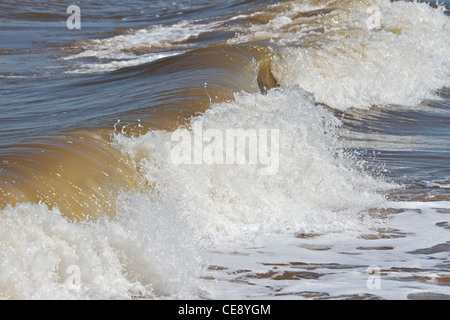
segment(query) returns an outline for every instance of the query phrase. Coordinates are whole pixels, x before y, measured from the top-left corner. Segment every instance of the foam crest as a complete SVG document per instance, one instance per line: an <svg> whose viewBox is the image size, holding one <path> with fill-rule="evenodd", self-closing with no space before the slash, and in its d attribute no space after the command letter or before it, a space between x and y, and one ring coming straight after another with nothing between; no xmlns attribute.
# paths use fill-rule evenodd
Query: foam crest
<svg viewBox="0 0 450 320"><path fill-rule="evenodd" d="M338 109L359 108L369 108L374 105L397 105L416 106L426 99L437 99L435 91L450 84L450 28L449 17L444 14L444 8L434 9L424 3L389 2L384 0L371 2L364 5L353 6L346 10L337 9L323 19L326 26L326 21L334 21L335 25L311 36L303 37L304 45L296 48L290 47L283 48L272 66L273 75L283 87L298 85L314 94L318 101ZM369 5L373 5L380 10L381 23L379 29L369 30L366 24L370 16L368 12ZM294 39L292 32L286 32L286 39ZM304 32L304 28L299 28L299 33Z"/></svg>
<svg viewBox="0 0 450 320"><path fill-rule="evenodd" d="M231 44L262 42L271 43L277 50L277 55L272 63L271 69L280 86L287 88L296 84L314 94L317 101L338 109L358 108L367 109L374 105L384 106L393 105L415 106L427 99L437 99L435 91L450 85L450 27L449 16L445 14L445 7L433 8L425 3L381 0L369 1L337 1L326 0L302 2L290 1L270 7L268 12L259 12L247 18L249 24L247 29L236 29L237 35L227 41Z"/></svg>
<svg viewBox="0 0 450 320"><path fill-rule="evenodd" d="M109 72L120 69L139 65L152 62L161 59L177 55L183 52L162 52L160 53L153 53L147 54L137 57L130 57L124 60L115 60L110 62L102 63L93 63L83 64L77 67L77 69L66 72L69 73L79 74L84 73L94 73Z"/></svg>
<svg viewBox="0 0 450 320"><path fill-rule="evenodd" d="M247 239L265 232L328 232L353 231L366 227L360 214L365 209L383 204L384 199L376 190L388 187L385 183L358 171L356 161L342 150L336 130L340 123L333 115L323 108L315 105L312 96L299 87L288 90L271 90L267 95L242 93L236 95L235 101L215 104L201 116L194 118L186 131L192 134L195 126L200 122L204 131L209 129L224 133L230 129L258 129L279 130L279 168L275 175L260 174L264 167L261 163L227 164L213 163L175 164L172 157L173 133L154 131L138 138L128 138L122 135L115 136L115 145L131 158L151 189L151 197L158 201L170 199L180 203L185 217L201 235L208 234L214 237L230 237L234 239Z"/></svg>
<svg viewBox="0 0 450 320"><path fill-rule="evenodd" d="M153 203L144 197L136 195L123 195L118 200L121 207L115 219L105 218L87 223L72 223L62 216L57 209L49 210L45 205L21 204L13 208L8 207L0 213L0 222L2 226L7 226L0 235L0 298L5 299L124 299L192 298L198 296L197 280L202 271L202 259L190 229L173 207L158 203Z"/></svg>

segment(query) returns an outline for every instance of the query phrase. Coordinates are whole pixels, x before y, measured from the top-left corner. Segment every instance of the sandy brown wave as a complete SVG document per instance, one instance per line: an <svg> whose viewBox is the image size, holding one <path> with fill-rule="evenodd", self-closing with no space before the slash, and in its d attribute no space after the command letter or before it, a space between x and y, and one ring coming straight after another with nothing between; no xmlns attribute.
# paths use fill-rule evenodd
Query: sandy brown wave
<svg viewBox="0 0 450 320"><path fill-rule="evenodd" d="M185 123L191 117L207 110L212 103L233 99L234 92L264 92L277 85L270 71L270 50L259 47L244 47L222 46L196 50L180 56L170 58L147 65L120 70L110 75L115 80L104 84L120 86L121 81L135 81L141 77L157 77L162 74L172 74L175 80L167 85L167 89L155 92L148 88L148 95L160 95L157 103L122 114L120 122L114 123L107 121L98 124L98 128L81 129L68 132L51 134L41 137L31 137L14 145L0 148L0 210L7 206L25 202L42 203L51 208L57 207L64 215L73 220L83 220L106 215L113 216L116 209L115 202L119 194L125 192L144 192L146 187L140 180L137 170L127 158L111 144L112 136L118 132L128 135L138 136L152 130L172 130ZM105 81L105 77L84 84L88 86L98 85L98 81Z"/></svg>

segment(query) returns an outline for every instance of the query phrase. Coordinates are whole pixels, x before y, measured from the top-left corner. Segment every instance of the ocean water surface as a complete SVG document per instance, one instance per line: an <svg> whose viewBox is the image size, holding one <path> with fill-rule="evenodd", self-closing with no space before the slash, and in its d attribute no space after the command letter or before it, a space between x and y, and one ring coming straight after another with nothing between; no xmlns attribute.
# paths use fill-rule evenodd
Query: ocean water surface
<svg viewBox="0 0 450 320"><path fill-rule="evenodd" d="M68 10L68 2L35 0L23 2L5 0L0 5L0 247L0 299L444 299L450 299L450 1L331 0L133 1L75 1L79 12ZM227 158L229 132L238 132L236 150L244 143L243 157ZM193 147L184 162L174 161L182 144Z"/></svg>

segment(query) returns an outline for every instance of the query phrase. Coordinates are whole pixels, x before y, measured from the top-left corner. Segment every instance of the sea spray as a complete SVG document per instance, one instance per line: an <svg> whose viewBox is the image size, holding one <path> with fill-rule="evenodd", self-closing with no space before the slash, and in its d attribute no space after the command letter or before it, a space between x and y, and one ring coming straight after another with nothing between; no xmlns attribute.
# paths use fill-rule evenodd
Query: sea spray
<svg viewBox="0 0 450 320"><path fill-rule="evenodd" d="M234 101L216 104L202 115L192 119L191 125L201 122L204 130L217 130L225 134L229 129L256 130L263 128L279 131L279 169L277 174L266 176L260 174L261 165L248 163L219 164L197 163L181 164L173 161L172 152L179 142L172 142L172 133L155 131L137 138L130 138L120 134L115 136L115 145L133 161L149 187L149 193L158 201L172 199L180 203L185 217L200 234L208 234L215 238L250 239L264 232L284 231L293 232L336 232L356 230L365 227L360 215L366 208L383 205L384 197L377 191L387 188L388 184L357 170L357 164L352 156L343 151L337 131L341 121L323 107L315 105L313 96L300 88L296 87L288 90L274 89L266 95L241 93L236 95ZM184 130L193 130L190 124Z"/></svg>
<svg viewBox="0 0 450 320"><path fill-rule="evenodd" d="M147 197L135 194L129 195L124 194L117 199L120 209L116 217L112 218L104 217L95 221L74 223L69 221L56 210L49 210L45 205L21 204L13 208L9 207L2 211L0 220L3 230L0 234L0 298L5 299L134 299L176 298L187 299L198 297L201 286L200 277L205 267L201 250L205 250L206 242L200 243L175 207L149 201Z"/></svg>

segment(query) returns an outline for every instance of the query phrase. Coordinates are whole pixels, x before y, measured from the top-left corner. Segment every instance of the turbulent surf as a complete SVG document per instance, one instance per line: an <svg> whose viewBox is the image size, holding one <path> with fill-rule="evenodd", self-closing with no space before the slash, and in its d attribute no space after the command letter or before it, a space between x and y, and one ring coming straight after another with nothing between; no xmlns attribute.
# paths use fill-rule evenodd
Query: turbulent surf
<svg viewBox="0 0 450 320"><path fill-rule="evenodd" d="M34 0L25 8L9 0L0 3L2 33L0 83L0 299L175 299L274 298L319 299L395 299L449 298L448 241L450 202L449 140L450 132L450 4L384 0L206 1L151 2L137 1L107 5L94 1L81 1L81 30L68 30L65 3Z"/></svg>

